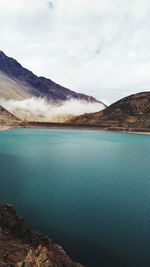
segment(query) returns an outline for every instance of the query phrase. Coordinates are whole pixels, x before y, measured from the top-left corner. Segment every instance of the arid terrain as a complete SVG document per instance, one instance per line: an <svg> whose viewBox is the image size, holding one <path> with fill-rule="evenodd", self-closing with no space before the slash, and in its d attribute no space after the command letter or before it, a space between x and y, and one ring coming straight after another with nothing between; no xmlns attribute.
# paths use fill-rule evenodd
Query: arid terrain
<svg viewBox="0 0 150 267"><path fill-rule="evenodd" d="M143 131L150 131L150 92L143 92L126 97L118 101L110 106L99 112L77 116L70 120L70 124L99 126L110 129L118 129L133 130L138 131L143 129Z"/></svg>

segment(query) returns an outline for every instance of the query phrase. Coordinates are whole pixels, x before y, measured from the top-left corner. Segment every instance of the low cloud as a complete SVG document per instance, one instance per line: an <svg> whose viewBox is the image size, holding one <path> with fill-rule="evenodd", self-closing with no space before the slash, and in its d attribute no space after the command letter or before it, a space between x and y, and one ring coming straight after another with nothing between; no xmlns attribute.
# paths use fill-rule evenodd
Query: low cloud
<svg viewBox="0 0 150 267"><path fill-rule="evenodd" d="M0 99L0 105L1 105L11 112L20 117L30 119L28 118L32 119L34 118L43 120L52 121L56 120L56 121L60 120L60 117L63 116L65 120L70 116L79 115L86 113L96 112L101 110L105 107L102 104L98 103L89 103L85 101L81 101L72 99L68 101L64 102L60 104L55 104L46 100L45 98L39 98L33 97L28 99L22 100L10 100Z"/></svg>

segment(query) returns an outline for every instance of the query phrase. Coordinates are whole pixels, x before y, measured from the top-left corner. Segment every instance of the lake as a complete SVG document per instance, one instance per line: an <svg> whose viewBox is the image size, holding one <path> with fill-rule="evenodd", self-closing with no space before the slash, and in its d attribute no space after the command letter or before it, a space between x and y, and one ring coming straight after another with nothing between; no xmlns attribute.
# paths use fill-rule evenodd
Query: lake
<svg viewBox="0 0 150 267"><path fill-rule="evenodd" d="M37 129L15 129L10 131L0 133L0 202L5 202L13 204L20 215L25 218L26 222L35 228L47 234L56 242L62 245L73 259L85 264L88 267L122 267L126 266L135 267L146 267L150 266L150 136L89 130Z"/></svg>

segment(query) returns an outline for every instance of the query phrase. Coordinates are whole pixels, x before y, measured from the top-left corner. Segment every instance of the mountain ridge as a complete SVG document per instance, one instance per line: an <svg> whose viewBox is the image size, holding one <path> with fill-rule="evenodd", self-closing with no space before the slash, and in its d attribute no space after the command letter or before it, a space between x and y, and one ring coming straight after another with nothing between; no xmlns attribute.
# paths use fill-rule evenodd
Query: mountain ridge
<svg viewBox="0 0 150 267"><path fill-rule="evenodd" d="M72 98L78 100L84 100L88 102L98 102L104 105L105 107L105 105L102 101L98 101L95 97L89 96L85 94L75 92L71 90L56 83L50 79L40 76L39 77L36 75L31 71L23 67L18 61L11 57L6 56L6 54L2 51L0 51L0 71L8 75L8 76L16 81L19 81L22 85L27 87L29 92L35 96L40 97L45 97L49 100L58 101L64 101L68 100Z"/></svg>
<svg viewBox="0 0 150 267"><path fill-rule="evenodd" d="M148 90L147 92L143 92L131 95L119 100L103 110L99 112L86 114L74 117L74 118L69 121L70 123L77 124L99 125L106 125L106 127L125 127L123 128L133 127L137 128L138 127L149 129L150 129L150 93Z"/></svg>

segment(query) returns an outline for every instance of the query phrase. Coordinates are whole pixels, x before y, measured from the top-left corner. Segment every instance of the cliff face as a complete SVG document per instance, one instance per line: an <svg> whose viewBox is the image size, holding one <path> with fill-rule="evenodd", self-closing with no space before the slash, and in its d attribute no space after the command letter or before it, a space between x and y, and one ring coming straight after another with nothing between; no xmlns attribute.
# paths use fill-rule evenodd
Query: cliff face
<svg viewBox="0 0 150 267"><path fill-rule="evenodd" d="M69 121L71 122L69 123L80 124L103 125L107 127L125 127L143 128L150 129L150 92L144 92L136 94L127 97L120 100L103 110L99 112L89 114L85 114L80 116L77 116Z"/></svg>
<svg viewBox="0 0 150 267"><path fill-rule="evenodd" d="M32 230L25 224L23 220L18 217L13 207L9 205L0 204L0 267L61 267L83 267L81 264L73 262L66 253L61 247L55 244L46 236L38 232Z"/></svg>

